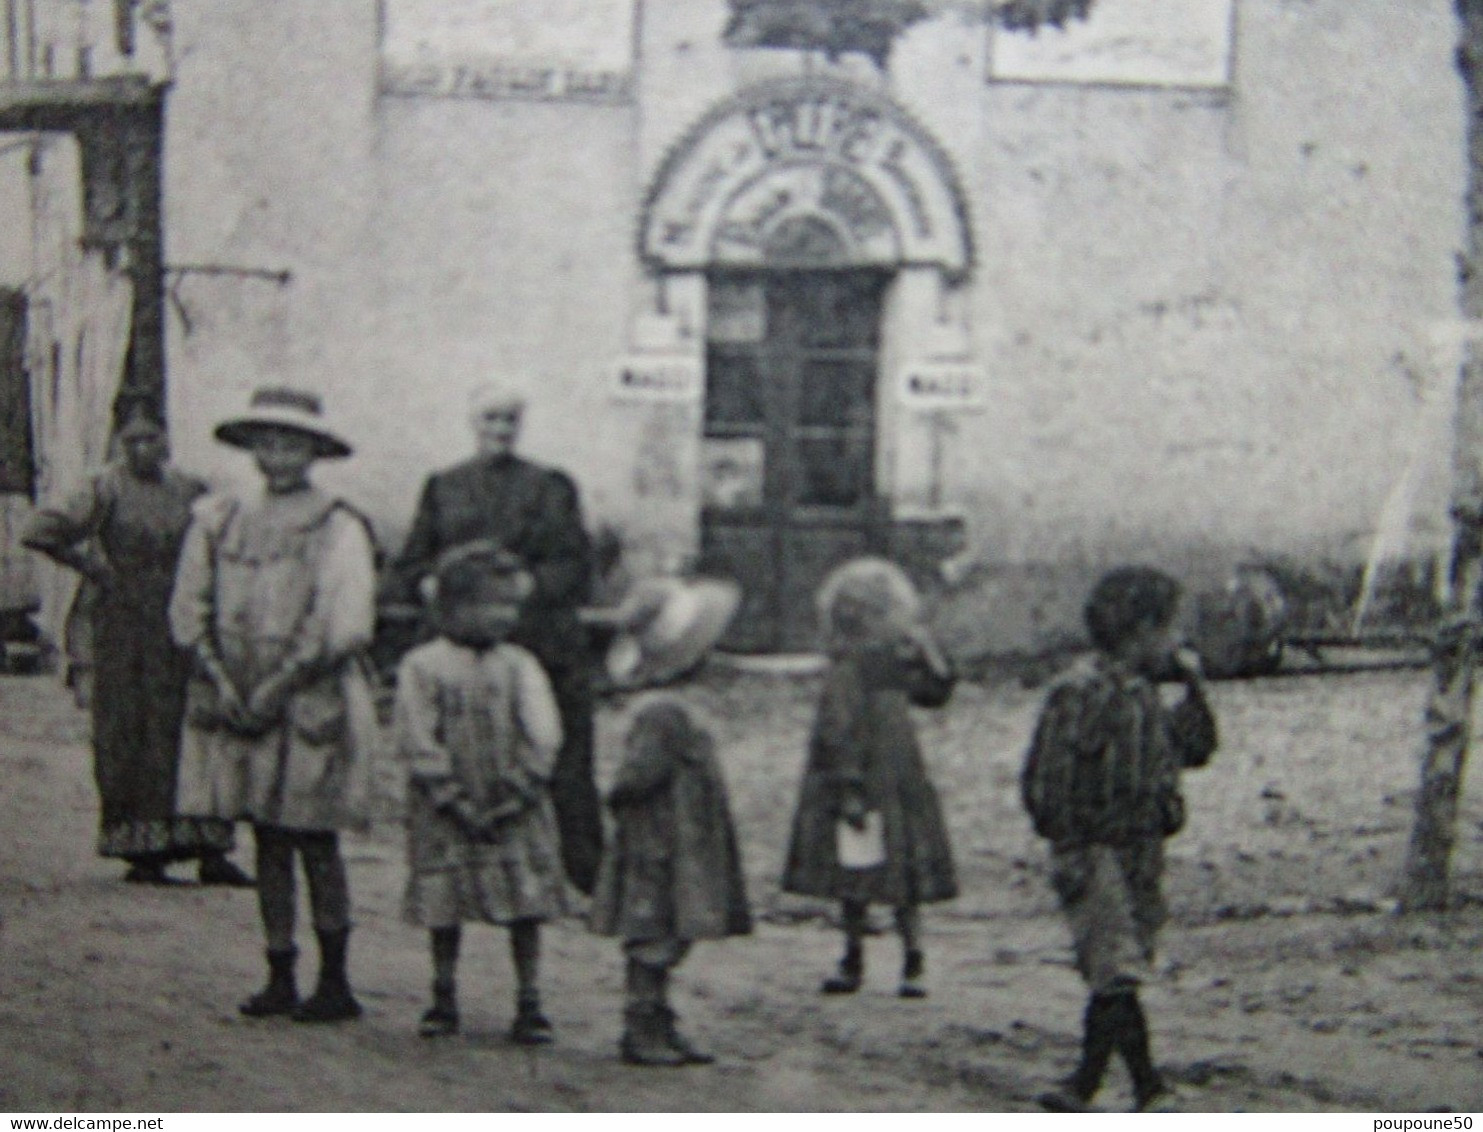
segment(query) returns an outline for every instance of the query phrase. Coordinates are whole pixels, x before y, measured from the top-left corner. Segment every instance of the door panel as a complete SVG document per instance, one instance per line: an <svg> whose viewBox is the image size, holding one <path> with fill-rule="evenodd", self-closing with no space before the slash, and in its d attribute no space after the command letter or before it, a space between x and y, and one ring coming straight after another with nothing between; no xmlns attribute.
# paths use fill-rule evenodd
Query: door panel
<svg viewBox="0 0 1483 1132"><path fill-rule="evenodd" d="M780 577L775 567L778 558L777 533L775 524L711 520L704 523L699 572L708 576L730 578L741 587L742 599L721 646L738 652L764 652L779 648L777 633L780 615L778 592Z"/></svg>
<svg viewBox="0 0 1483 1132"><path fill-rule="evenodd" d="M796 486L796 505L801 508L827 508L854 511L867 499L870 492L871 455L869 441L848 436L797 438L798 459L795 466Z"/></svg>
<svg viewBox="0 0 1483 1132"><path fill-rule="evenodd" d="M866 553L869 543L866 531L858 524L797 523L785 526L782 531L776 600L782 612L774 647L787 651L810 651L818 649L821 643L814 597L830 570L848 560Z"/></svg>
<svg viewBox="0 0 1483 1132"><path fill-rule="evenodd" d="M765 426L766 414L759 358L755 352L714 344L708 348L705 394L705 420L709 433L718 429L721 434L730 429L760 430Z"/></svg>
<svg viewBox="0 0 1483 1132"><path fill-rule="evenodd" d="M712 277L707 357L701 569L735 578L745 590L744 605L722 645L742 651L813 648L817 643L812 597L826 573L837 564L869 550L875 513L874 442L880 311L885 275L867 271L799 271L724 275Z"/></svg>

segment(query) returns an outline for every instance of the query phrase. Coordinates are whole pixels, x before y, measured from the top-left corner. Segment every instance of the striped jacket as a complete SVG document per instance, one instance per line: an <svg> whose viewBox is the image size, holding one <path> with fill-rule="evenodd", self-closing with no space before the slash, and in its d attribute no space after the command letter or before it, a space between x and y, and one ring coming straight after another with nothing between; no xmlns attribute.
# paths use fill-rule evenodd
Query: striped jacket
<svg viewBox="0 0 1483 1132"><path fill-rule="evenodd" d="M1022 800L1038 834L1058 845L1099 844L1119 845L1143 839L1170 836L1182 824L1183 804L1179 791L1179 771L1205 765L1217 746L1216 722L1202 694L1192 688L1173 709L1162 705L1157 687L1144 677L1120 668L1102 655L1081 661L1055 682L1046 699L1021 775Z"/></svg>

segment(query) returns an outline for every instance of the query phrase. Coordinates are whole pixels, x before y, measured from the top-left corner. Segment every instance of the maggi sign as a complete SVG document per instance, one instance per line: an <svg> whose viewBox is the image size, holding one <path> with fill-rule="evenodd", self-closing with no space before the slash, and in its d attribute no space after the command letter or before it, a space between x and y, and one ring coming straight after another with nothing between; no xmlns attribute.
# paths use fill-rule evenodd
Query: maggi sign
<svg viewBox="0 0 1483 1132"><path fill-rule="evenodd" d="M959 363L926 363L903 367L898 385L901 402L909 407L919 409L969 409L982 407L985 402L985 381L982 369L975 365Z"/></svg>

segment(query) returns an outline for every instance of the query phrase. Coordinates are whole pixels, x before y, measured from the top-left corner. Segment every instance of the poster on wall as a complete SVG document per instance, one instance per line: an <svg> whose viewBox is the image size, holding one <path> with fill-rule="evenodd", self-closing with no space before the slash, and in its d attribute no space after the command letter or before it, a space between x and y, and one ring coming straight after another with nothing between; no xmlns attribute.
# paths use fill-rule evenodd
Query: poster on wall
<svg viewBox="0 0 1483 1132"><path fill-rule="evenodd" d="M1230 84L1235 0L1099 0L1085 21L1069 21L1064 28L1044 27L1035 33L999 31L993 38L990 55L991 80L1219 88Z"/></svg>
<svg viewBox="0 0 1483 1132"><path fill-rule="evenodd" d="M380 76L382 94L407 96L623 102L631 93L635 0L383 0Z"/></svg>
<svg viewBox="0 0 1483 1132"><path fill-rule="evenodd" d="M903 366L899 374L897 387L902 404L917 410L972 410L984 407L986 403L986 378L981 368L971 363L952 363L934 362Z"/></svg>
<svg viewBox="0 0 1483 1132"><path fill-rule="evenodd" d="M708 510L731 511L755 510L763 504L765 467L765 445L760 437L706 437L702 444L701 457L701 488L702 506Z"/></svg>

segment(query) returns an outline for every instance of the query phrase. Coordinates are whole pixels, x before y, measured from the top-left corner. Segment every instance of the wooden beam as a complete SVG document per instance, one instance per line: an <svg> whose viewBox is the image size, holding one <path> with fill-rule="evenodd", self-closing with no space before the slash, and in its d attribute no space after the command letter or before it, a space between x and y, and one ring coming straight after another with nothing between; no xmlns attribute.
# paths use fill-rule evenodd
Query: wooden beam
<svg viewBox="0 0 1483 1132"><path fill-rule="evenodd" d="M166 85L154 83L148 76L127 75L85 80L30 81L0 84L0 129L23 130L72 130L80 113L107 107L148 107L163 103Z"/></svg>

